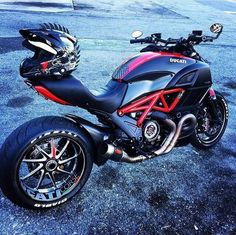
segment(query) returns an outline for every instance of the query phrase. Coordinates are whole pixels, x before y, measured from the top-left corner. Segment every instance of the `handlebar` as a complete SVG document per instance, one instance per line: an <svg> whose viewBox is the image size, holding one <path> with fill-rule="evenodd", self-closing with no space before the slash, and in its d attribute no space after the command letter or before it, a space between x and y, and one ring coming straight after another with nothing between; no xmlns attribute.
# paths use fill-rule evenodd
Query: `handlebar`
<svg viewBox="0 0 236 235"><path fill-rule="evenodd" d="M153 51L158 52L171 52L180 53L185 56L198 60L205 62L208 60L204 60L199 53L195 50L194 46L199 44L202 42L212 42L219 37L222 32L223 26L219 24L215 23L217 24L212 25L210 29L212 33L214 33L217 35L213 36L209 36L203 35L201 30L193 30L191 34L189 34L187 38L183 38L183 37L176 39L170 38L166 39L166 40L161 38L161 33L155 33L145 38L139 38L131 39L130 42L132 44L137 43L141 43L141 44L145 43L149 44L149 45L142 49L141 52ZM139 34L141 33L137 34L135 35L141 35Z"/></svg>
<svg viewBox="0 0 236 235"><path fill-rule="evenodd" d="M144 39L131 39L130 42L130 44L139 43L144 43L147 41Z"/></svg>
<svg viewBox="0 0 236 235"><path fill-rule="evenodd" d="M210 36L200 35L190 34L187 39L182 38L176 39L169 38L166 40L159 38L155 37L155 34L153 34L149 37L148 37L141 39L131 39L130 42L131 44L138 43L154 43L152 44L164 43L165 45L166 46L171 44L175 44L188 43L193 45L195 44L199 44L202 42L211 42L219 37L219 35L218 33L216 37Z"/></svg>
<svg viewBox="0 0 236 235"><path fill-rule="evenodd" d="M214 39L217 39L211 36L203 36L202 39L203 42L213 42Z"/></svg>
<svg viewBox="0 0 236 235"><path fill-rule="evenodd" d="M139 39L131 39L130 42L131 44L138 43L153 43L152 37L145 37L147 38Z"/></svg>
<svg viewBox="0 0 236 235"><path fill-rule="evenodd" d="M165 45L171 44L175 44L179 42L179 39L174 39L170 38L166 40L160 38L156 39L158 38L149 37L145 37L147 38L139 39L131 39L130 42L131 44L138 43L157 43L159 42L167 44Z"/></svg>

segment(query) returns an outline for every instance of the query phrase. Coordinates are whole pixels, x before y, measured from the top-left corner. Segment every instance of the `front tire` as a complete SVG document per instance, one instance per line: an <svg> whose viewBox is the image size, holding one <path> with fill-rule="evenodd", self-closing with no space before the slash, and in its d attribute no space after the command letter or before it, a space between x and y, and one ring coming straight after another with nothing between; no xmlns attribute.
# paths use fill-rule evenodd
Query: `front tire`
<svg viewBox="0 0 236 235"><path fill-rule="evenodd" d="M228 108L227 103L224 97L219 92L215 92L216 98L214 104L217 112L218 120L217 122L212 111L212 104L213 103L209 102L210 97L206 97L203 101L200 107L200 110L197 117L197 126L194 133L192 134L191 139L191 144L195 147L201 149L208 149L212 147L219 142L221 138L225 131L228 121Z"/></svg>
<svg viewBox="0 0 236 235"><path fill-rule="evenodd" d="M61 117L41 117L32 120L19 127L7 138L0 151L0 186L4 194L13 202L22 207L38 209L47 208L59 205L70 199L81 190L88 178L91 172L93 163L93 147L88 136L80 129L71 122Z"/></svg>

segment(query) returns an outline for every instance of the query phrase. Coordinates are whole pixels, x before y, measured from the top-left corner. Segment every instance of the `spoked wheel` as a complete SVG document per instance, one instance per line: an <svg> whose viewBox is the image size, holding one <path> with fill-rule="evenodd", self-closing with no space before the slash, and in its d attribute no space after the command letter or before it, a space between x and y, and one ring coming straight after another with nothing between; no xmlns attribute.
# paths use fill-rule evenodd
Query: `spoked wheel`
<svg viewBox="0 0 236 235"><path fill-rule="evenodd" d="M1 150L3 163L0 167L2 172L1 183L1 187L5 195L14 202L24 207L37 208L46 208L58 205L66 201L76 194L81 189L88 178L92 168L92 147L88 137L79 129L67 120L57 117L41 118L33 120L20 127L8 137ZM23 143L16 146L8 146L9 141L15 141L22 133L27 134L18 140ZM30 130L29 126L35 126ZM11 173L9 176L9 170Z"/></svg>
<svg viewBox="0 0 236 235"><path fill-rule="evenodd" d="M83 175L85 167L85 156L80 144L69 137L53 135L53 134L49 137L40 139L26 150L22 161L19 168L19 180L22 187L28 195L34 199L48 201L56 200L61 198L65 192L68 193L73 190L79 182Z"/></svg>
<svg viewBox="0 0 236 235"><path fill-rule="evenodd" d="M197 118L198 124L194 134L193 133L192 138L191 142L193 146L203 149L209 148L215 145L221 138L226 128L228 120L228 109L227 104L223 96L218 92L216 92L216 107L215 107L217 115L213 113L211 105L207 102L206 101L201 105L201 109L199 113Z"/></svg>

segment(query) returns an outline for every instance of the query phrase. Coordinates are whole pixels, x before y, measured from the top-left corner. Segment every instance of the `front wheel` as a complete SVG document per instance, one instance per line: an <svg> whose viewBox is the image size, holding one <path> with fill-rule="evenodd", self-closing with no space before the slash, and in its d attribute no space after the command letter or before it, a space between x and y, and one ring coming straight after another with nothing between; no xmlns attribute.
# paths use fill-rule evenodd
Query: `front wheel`
<svg viewBox="0 0 236 235"><path fill-rule="evenodd" d="M217 143L218 143L225 131L227 125L228 119L228 107L225 99L218 91L214 94L216 95L216 99L212 102L210 102L210 97L205 98L200 106L200 110L197 116L197 126L194 133L192 134L191 139L191 144L195 147L199 148L200 149L207 149L212 147ZM214 107L214 112L213 110Z"/></svg>
<svg viewBox="0 0 236 235"><path fill-rule="evenodd" d="M69 121L61 117L42 117L30 121L17 128L7 139L3 145L0 152L0 185L3 192L10 200L19 205L28 208L47 208L59 205L67 201L80 191L90 175L93 163L93 157L92 146L89 137L81 130Z"/></svg>

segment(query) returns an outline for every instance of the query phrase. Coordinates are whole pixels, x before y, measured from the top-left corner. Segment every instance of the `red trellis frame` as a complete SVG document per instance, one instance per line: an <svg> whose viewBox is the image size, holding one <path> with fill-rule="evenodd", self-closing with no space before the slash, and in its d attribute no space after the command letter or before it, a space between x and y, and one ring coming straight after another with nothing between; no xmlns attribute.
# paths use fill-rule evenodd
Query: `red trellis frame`
<svg viewBox="0 0 236 235"><path fill-rule="evenodd" d="M143 122L149 113L150 111L154 110L163 112L167 113L171 111L175 108L178 103L184 92L184 89L180 88L174 88L176 89L166 90L162 90L142 98L118 110L118 115L122 116L128 113L131 113L140 111L144 112L142 114L137 121L137 126L141 127L143 123ZM170 105L168 105L165 99L165 95L171 94L175 94L173 93L179 93ZM161 102L163 106L156 106L157 102Z"/></svg>

